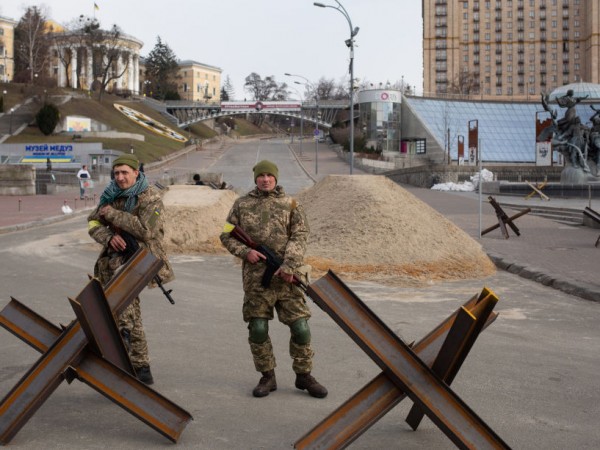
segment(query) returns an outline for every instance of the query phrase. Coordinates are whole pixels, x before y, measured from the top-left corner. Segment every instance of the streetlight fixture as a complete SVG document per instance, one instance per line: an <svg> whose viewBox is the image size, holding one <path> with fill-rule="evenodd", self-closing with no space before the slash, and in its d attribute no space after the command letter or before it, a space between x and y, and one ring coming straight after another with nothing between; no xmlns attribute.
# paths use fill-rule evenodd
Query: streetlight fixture
<svg viewBox="0 0 600 450"><path fill-rule="evenodd" d="M0 110L0 113L5 111L4 110L5 104L4 106L6 96L7 94L7 90L3 90L2 102Z"/></svg>
<svg viewBox="0 0 600 450"><path fill-rule="evenodd" d="M350 49L350 63L349 67L350 77L350 94L349 92L350 100L350 174L353 175L354 157L354 70L353 66L354 54L354 37L359 33L359 27L353 27L350 16L344 7L338 0L334 0L338 6L327 5L319 2L313 2L314 6L325 8L331 8L340 12L346 19L349 25L350 31L350 38L345 41L346 46Z"/></svg>
<svg viewBox="0 0 600 450"><path fill-rule="evenodd" d="M318 123L319 117L319 104L318 89L305 77L301 75L288 73L284 73L284 75L292 77L298 77L306 81L302 83L298 81L294 81L295 84L303 85L307 86L314 91L315 95L316 109L315 124L316 128L315 143L315 174L318 174L318 150L319 134L320 136ZM302 107L301 110L302 113Z"/></svg>

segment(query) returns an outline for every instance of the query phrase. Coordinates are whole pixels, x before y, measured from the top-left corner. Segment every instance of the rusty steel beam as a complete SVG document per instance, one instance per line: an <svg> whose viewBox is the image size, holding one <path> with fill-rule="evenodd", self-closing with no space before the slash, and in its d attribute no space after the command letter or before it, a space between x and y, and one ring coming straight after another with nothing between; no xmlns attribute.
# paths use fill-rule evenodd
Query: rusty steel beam
<svg viewBox="0 0 600 450"><path fill-rule="evenodd" d="M406 394L392 383L386 374L382 372L359 391L295 443L295 448L302 449L341 449L347 447L401 401L406 398ZM432 365L459 313L460 309L452 314L418 342L412 348L427 365ZM461 306L468 310L474 307L488 293L485 289L480 296L475 295ZM497 317L498 313L492 313L485 322L484 329L488 327Z"/></svg>
<svg viewBox="0 0 600 450"><path fill-rule="evenodd" d="M128 261L123 270L127 271L126 276L121 276L120 272L110 280L104 288L105 295L111 310L115 317L119 317L123 311L139 294L152 280L164 263L159 259L154 257L150 252L145 249L140 247Z"/></svg>
<svg viewBox="0 0 600 450"><path fill-rule="evenodd" d="M46 351L55 341L59 336L62 330L21 303L16 299L11 296L11 300L0 312L0 325L30 346L42 353Z"/></svg>
<svg viewBox="0 0 600 450"><path fill-rule="evenodd" d="M109 306L102 287L98 279L93 279L80 294L77 300L68 298L79 322L87 337L89 346L100 356L131 375L135 374L134 369Z"/></svg>
<svg viewBox="0 0 600 450"><path fill-rule="evenodd" d="M80 364L72 367L73 375L165 436L175 443L192 417L189 413L134 378L125 376L122 371L90 352L86 353ZM43 353L47 350L60 335L61 329L53 325L13 298L9 304L0 312L0 324L11 323L19 323L20 327L14 327L15 335L31 346L31 342L38 343L38 350Z"/></svg>
<svg viewBox="0 0 600 450"><path fill-rule="evenodd" d="M193 419L190 413L124 371L91 353L73 368L77 378L97 391L142 421L173 442L176 443L188 423Z"/></svg>
<svg viewBox="0 0 600 450"><path fill-rule="evenodd" d="M77 362L87 343L85 336L78 323L73 321L54 343L20 380L0 403L0 444L7 444L60 384L64 378L63 374L69 365Z"/></svg>
<svg viewBox="0 0 600 450"><path fill-rule="evenodd" d="M482 420L445 384L432 372L430 368L373 313L332 271L326 275L308 287L308 295L344 329L347 333L371 358L379 367L387 373L393 383L407 394L449 438L459 448L497 449L510 447Z"/></svg>
<svg viewBox="0 0 600 450"><path fill-rule="evenodd" d="M482 331L488 318L492 313L498 299L491 291L488 291L483 299L469 311L462 307L459 312L455 324L460 321L470 323L469 331L461 335L454 337L451 336L454 326L450 331L449 335L432 366L433 372L437 374L447 385L451 385L481 331ZM410 411L406 421L415 431L425 415L423 412L415 403ZM464 317L468 315L471 317Z"/></svg>
<svg viewBox="0 0 600 450"><path fill-rule="evenodd" d="M5 444L9 442L60 384L65 377L65 373L71 365L77 365L81 360L83 351L88 343L87 339L78 321L73 321L52 344L43 355L30 369L4 398L0 403L0 444ZM122 310L139 294L160 269L162 262L153 256L147 250L140 249L113 279L107 297L112 310ZM9 327L10 331L14 333L17 329Z"/></svg>

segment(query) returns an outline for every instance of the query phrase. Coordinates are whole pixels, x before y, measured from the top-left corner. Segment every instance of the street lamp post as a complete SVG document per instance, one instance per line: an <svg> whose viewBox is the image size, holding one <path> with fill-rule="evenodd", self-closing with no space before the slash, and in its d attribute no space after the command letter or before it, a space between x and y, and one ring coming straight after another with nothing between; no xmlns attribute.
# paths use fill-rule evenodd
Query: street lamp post
<svg viewBox="0 0 600 450"><path fill-rule="evenodd" d="M303 85L307 86L314 91L315 95L316 108L315 123L316 130L317 132L315 138L315 174L318 174L318 147L319 135L318 116L319 112L318 97L318 89L306 77L297 74L285 73L284 75L292 77L298 77L303 79L306 83L302 83L298 81L294 81L295 84ZM301 121L301 133L303 133L302 124L302 118ZM301 154L302 152L302 145L301 147ZM302 107L301 112L302 114Z"/></svg>
<svg viewBox="0 0 600 450"><path fill-rule="evenodd" d="M353 27L350 17L346 10L338 0L334 0L338 6L327 5L319 2L314 2L315 6L323 8L331 8L340 12L346 19L349 25L350 31L350 38L344 42L350 50L350 62L349 66L350 78L350 94L349 92L350 100L350 174L353 175L354 157L354 69L353 65L354 55L354 38L357 34L359 30L359 27Z"/></svg>
<svg viewBox="0 0 600 450"><path fill-rule="evenodd" d="M300 133L299 137L300 145L300 151L299 153L301 157L303 154L303 140L304 136L303 131L303 110L302 106L303 100L303 96L304 95L300 94L299 90L291 86L290 87L296 91L300 99L301 106L300 117Z"/></svg>
<svg viewBox="0 0 600 450"><path fill-rule="evenodd" d="M9 135L12 135L12 118L14 110L14 108L11 108L9 112Z"/></svg>
<svg viewBox="0 0 600 450"><path fill-rule="evenodd" d="M0 113L4 112L6 96L7 94L7 90L3 90L2 103L0 110Z"/></svg>

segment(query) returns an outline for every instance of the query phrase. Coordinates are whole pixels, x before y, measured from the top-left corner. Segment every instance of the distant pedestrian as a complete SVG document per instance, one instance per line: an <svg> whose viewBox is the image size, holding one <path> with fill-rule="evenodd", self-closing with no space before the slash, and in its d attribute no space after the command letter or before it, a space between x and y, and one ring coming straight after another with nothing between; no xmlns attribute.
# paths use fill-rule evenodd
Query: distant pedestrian
<svg viewBox="0 0 600 450"><path fill-rule="evenodd" d="M193 177L194 185L205 185L205 183L201 181L201 178L199 174L197 172Z"/></svg>
<svg viewBox="0 0 600 450"><path fill-rule="evenodd" d="M144 163L140 163L139 170L138 168L139 172L145 173L144 172Z"/></svg>
<svg viewBox="0 0 600 450"><path fill-rule="evenodd" d="M77 172L77 178L79 179L80 187L80 199L84 200L85 196L85 189L91 187L91 176L87 169L87 165L83 165L81 169Z"/></svg>
<svg viewBox="0 0 600 450"><path fill-rule="evenodd" d="M46 168L47 172L51 172L52 170L52 163L50 158L47 158L46 164Z"/></svg>

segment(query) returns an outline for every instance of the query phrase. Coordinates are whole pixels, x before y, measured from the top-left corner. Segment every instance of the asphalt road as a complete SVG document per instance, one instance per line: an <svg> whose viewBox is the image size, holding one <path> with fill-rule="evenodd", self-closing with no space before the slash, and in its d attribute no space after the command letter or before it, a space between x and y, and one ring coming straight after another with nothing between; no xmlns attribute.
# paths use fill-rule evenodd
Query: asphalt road
<svg viewBox="0 0 600 450"><path fill-rule="evenodd" d="M177 305L171 306L156 289L141 293L156 390L185 408L195 417L183 434L177 447L188 449L286 449L377 374L380 370L325 313L313 305L311 325L316 353L314 375L331 391L327 399L314 399L293 387L294 379L287 350L289 335L287 328L275 321L270 327L278 363L278 390L262 400L251 397L251 391L258 380L248 348L246 327L241 318L241 267L228 256L172 255L177 279L170 286ZM348 283L388 326L407 342L419 339L485 285L500 296L498 320L481 335L451 388L514 449L591 449L600 447L600 395L598 371L600 367L600 306L502 271L487 279L435 284L424 288L394 288L374 283ZM55 324L67 324L75 317L67 298L76 296L86 283L99 250L87 236L85 218L77 217L61 223L0 235L2 306L13 296ZM11 442L11 448L25 449L164 448L169 441L77 380L70 385L63 383ZM312 183L283 145L264 141L234 146L217 157L211 170L223 172L225 179L237 186L252 185L250 166L260 159L272 159L279 165L281 182L292 192ZM427 419L415 433L403 421L412 404L406 400L386 415L356 441L350 448L450 449L455 446ZM39 356L36 352L0 328L0 397L5 395Z"/></svg>

